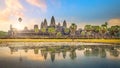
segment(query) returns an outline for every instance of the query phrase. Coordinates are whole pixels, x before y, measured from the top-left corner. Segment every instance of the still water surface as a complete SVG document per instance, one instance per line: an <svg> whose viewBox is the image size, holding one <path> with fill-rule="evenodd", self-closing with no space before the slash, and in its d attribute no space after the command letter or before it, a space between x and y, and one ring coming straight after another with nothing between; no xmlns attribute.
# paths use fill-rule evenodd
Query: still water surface
<svg viewBox="0 0 120 68"><path fill-rule="evenodd" d="M107 44L93 43L86 43L86 46L85 43L51 43L35 43L31 42L27 43L23 42L9 43L5 42L7 43L1 43L0 46L0 68L120 68L120 45Z"/></svg>

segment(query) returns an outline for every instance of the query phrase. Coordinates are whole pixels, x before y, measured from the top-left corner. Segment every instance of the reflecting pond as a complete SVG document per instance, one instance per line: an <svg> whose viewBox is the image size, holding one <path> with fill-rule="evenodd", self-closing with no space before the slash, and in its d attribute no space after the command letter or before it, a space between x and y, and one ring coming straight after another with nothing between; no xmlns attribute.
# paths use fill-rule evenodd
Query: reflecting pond
<svg viewBox="0 0 120 68"><path fill-rule="evenodd" d="M47 43L43 42L35 42L37 43L29 42L17 42L11 43L6 42L4 43L0 43L0 68L120 68L120 45L107 44L93 43L70 43L70 42L63 43L59 42L61 43L56 42L52 43L48 42Z"/></svg>

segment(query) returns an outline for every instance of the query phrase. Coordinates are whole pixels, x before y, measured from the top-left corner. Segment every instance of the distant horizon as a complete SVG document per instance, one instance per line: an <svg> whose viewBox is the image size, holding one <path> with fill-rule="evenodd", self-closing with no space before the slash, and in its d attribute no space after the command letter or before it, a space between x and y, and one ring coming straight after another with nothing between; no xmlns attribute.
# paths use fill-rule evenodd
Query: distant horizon
<svg viewBox="0 0 120 68"><path fill-rule="evenodd" d="M46 19L47 21L48 26L50 26L50 21L47 20L45 17L42 21L39 22L39 23L32 24L30 28L29 25L22 25L22 22L18 22L18 19L17 19L17 22L9 25L9 29L7 30L6 31L8 31L10 29L10 25L12 25L13 26L13 28L16 28L17 30L24 30L24 27L28 27L29 30L31 30L34 29L34 25L38 25L39 30L41 28L41 23L44 21L44 19ZM80 26L80 24L77 23L75 23L77 25L77 29L80 29L81 28L81 29L84 29L84 27L85 25L100 26L106 22L108 23L108 27L111 27L111 26L116 26L117 24L116 25L109 25L109 22L105 21L105 22L99 24L91 24L90 23L88 24L86 23L83 25ZM66 23L67 23L67 28L69 28L72 23L68 23L65 19ZM58 23L60 23L61 26L63 25L63 22L55 22L57 26L58 25ZM0 31L5 31L5 30L0 30ZM50 19L52 19L50 18ZM52 17L52 16L51 16ZM55 20L56 21L56 20ZM64 20L63 21L64 21ZM119 24L118 24L119 25ZM82 26L82 27L81 26Z"/></svg>

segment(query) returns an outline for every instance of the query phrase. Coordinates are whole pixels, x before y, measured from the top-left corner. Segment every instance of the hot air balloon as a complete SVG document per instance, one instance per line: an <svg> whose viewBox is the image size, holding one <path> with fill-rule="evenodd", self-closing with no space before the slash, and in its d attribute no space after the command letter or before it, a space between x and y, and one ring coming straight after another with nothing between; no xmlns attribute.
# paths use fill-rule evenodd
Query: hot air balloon
<svg viewBox="0 0 120 68"><path fill-rule="evenodd" d="M22 18L19 18L18 21L21 22L22 22Z"/></svg>

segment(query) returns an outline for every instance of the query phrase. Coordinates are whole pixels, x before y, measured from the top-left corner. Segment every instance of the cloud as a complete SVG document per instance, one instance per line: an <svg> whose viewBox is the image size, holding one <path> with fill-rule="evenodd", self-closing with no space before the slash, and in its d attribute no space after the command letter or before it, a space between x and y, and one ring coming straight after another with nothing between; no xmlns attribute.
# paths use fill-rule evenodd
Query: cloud
<svg viewBox="0 0 120 68"><path fill-rule="evenodd" d="M22 4L22 2L26 2L25 1L30 4L30 5L39 7L41 10L41 11L45 11L46 13L47 9L47 0L0 0L0 30L5 30L6 32L9 28L10 24L14 24L12 25L16 24L16 20L15 19L19 17L25 18L24 19L23 23L27 18L27 21L25 21L29 23L24 23L20 25L24 25L25 27L25 25L29 27L31 30L33 28L34 24L37 24L38 22L42 22L41 21L34 19L30 19L28 20L26 15L25 17L24 11L25 11L30 8L25 8L25 5ZM50 0L50 3L53 1L55 0ZM41 25L39 24L38 24L39 26Z"/></svg>
<svg viewBox="0 0 120 68"><path fill-rule="evenodd" d="M109 26L119 25L120 27L120 18L115 18L117 19L110 19L108 22Z"/></svg>
<svg viewBox="0 0 120 68"><path fill-rule="evenodd" d="M5 8L0 11L0 20L3 21L8 21L10 17L11 16L18 17L22 17L24 15L22 11L24 10L24 7L20 4L19 0L4 0Z"/></svg>
<svg viewBox="0 0 120 68"><path fill-rule="evenodd" d="M29 4L39 7L42 11L46 11L47 9L47 7L46 0L26 0Z"/></svg>
<svg viewBox="0 0 120 68"><path fill-rule="evenodd" d="M10 11L13 16L18 16L16 17L23 16L24 15L22 11L24 10L24 7L22 5L19 0L6 0L6 2L5 0L6 8L10 10Z"/></svg>
<svg viewBox="0 0 120 68"><path fill-rule="evenodd" d="M7 21L12 17L10 16L14 17L18 17L16 18L20 17L24 17L26 15L22 12L26 9L25 8L21 3L20 0L6 0L2 1L0 0L0 2L4 3L5 8L4 6L4 8L2 8L3 7L3 6L3 4L0 5L2 6L2 7L1 7L0 8L1 8L3 9L0 10L0 20L5 21ZM47 9L47 7L46 0L26 0L29 4L39 7L42 11L46 11Z"/></svg>
<svg viewBox="0 0 120 68"><path fill-rule="evenodd" d="M10 10L8 9L4 9L6 10L0 11L0 20L4 21L8 21L10 14Z"/></svg>

